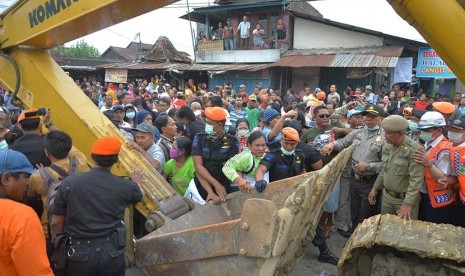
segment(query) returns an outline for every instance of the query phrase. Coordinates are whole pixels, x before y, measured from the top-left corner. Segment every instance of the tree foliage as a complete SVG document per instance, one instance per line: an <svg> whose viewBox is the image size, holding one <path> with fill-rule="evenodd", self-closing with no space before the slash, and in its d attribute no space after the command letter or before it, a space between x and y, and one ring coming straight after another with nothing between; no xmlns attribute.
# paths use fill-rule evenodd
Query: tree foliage
<svg viewBox="0 0 465 276"><path fill-rule="evenodd" d="M80 40L75 43L77 44L72 45L69 47L60 46L51 50L51 54L54 55L69 57L93 58L96 58L100 56L100 54L97 48L89 44L85 41L84 40Z"/></svg>

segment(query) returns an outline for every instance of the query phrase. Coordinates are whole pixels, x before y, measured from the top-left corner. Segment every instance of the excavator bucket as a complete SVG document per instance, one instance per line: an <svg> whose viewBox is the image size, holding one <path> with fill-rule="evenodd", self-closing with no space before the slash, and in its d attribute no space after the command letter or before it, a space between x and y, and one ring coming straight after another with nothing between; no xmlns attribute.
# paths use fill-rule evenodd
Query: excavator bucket
<svg viewBox="0 0 465 276"><path fill-rule="evenodd" d="M339 275L465 275L465 229L446 224L436 224L415 220L404 220L392 215L378 215L367 219L359 225L347 243L339 262L338 267Z"/></svg>
<svg viewBox="0 0 465 276"><path fill-rule="evenodd" d="M284 275L289 273L315 235L315 231L324 205L353 151L353 146L342 152L326 166L318 171L270 183L262 194L254 191L247 195L238 192L228 195L227 200L219 205L208 204L197 208L149 234L136 242L136 263L149 275Z"/></svg>

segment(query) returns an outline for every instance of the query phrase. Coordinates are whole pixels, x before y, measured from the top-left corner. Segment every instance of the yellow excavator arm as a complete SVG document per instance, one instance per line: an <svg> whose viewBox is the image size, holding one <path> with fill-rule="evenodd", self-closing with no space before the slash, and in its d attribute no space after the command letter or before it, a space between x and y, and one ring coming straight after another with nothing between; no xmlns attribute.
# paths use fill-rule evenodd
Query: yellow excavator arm
<svg viewBox="0 0 465 276"><path fill-rule="evenodd" d="M0 58L0 80L10 91L14 91L13 98L18 98L24 108L37 107L51 108L52 119L58 127L71 135L74 145L86 154L90 160L90 149L93 142L98 138L111 135L124 139L117 128L108 120L71 79L54 61L46 49L56 46L109 26L175 2L175 0L35 0L23 0L17 2L2 14L0 28L0 47L2 51ZM143 180L146 195L141 203L135 207L145 216L156 210L160 211L162 216L174 219L187 212L189 208L187 204L151 165L145 159L140 153L123 146L118 165L113 168L117 175L125 176L137 169L143 169L145 173Z"/></svg>
<svg viewBox="0 0 465 276"><path fill-rule="evenodd" d="M465 83L465 53L462 46L465 45L465 8L465 0L387 0L398 14L418 31L447 64L458 78Z"/></svg>

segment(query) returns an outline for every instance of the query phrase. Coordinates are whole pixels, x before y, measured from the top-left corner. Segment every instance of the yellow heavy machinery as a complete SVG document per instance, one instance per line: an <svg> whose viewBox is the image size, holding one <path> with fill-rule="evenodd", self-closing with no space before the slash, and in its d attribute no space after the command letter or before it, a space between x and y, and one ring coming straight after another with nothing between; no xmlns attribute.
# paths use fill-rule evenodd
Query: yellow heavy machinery
<svg viewBox="0 0 465 276"><path fill-rule="evenodd" d="M344 151L322 170L270 184L263 194L252 193L247 196L237 193L229 195L227 201L217 206L209 204L194 209L174 192L172 187L137 153L123 146L119 164L115 168L115 174L126 176L136 168L145 169L144 186L146 197L136 207L148 220L147 225L156 230L136 243L136 261L148 274L165 275L283 275L289 273L312 239L320 216L322 207L351 153L351 148ZM115 127L102 114L53 60L45 50L90 33L175 2L170 0L18 0L1 15L0 33L1 63L0 79L25 108L42 106L51 108L56 125L70 134L78 148L89 155L91 143L98 138L109 135L123 138ZM358 228L348 244L339 264L339 271L344 275L370 274L372 266L391 262L408 266L411 262L388 258L374 259L375 251L369 251L377 245L377 250L397 250L387 257L398 257L398 251L410 253L412 259L438 257L444 275L463 273L464 251L463 231L456 228L411 222L400 221L390 216L378 216L366 221ZM398 0L391 3L403 17L415 26L461 79L465 80L463 66L465 56L461 50L465 38L461 23L465 22L463 1L445 0ZM437 247L435 251L430 247L421 247L421 239L413 246L412 240L423 238ZM408 239L400 240L393 236L406 230ZM125 218L131 231L130 215ZM424 231L426 237L420 235L414 231ZM377 274L384 274L381 269Z"/></svg>
<svg viewBox="0 0 465 276"><path fill-rule="evenodd" d="M38 107L49 107L52 111L52 118L56 125L70 134L76 147L87 154L89 161L91 146L96 139L110 135L124 139L114 126L82 92L73 81L55 62L46 50L88 34L175 2L175 0L33 0L19 0L12 5L1 15L0 36L0 47L2 51L0 62L0 79L13 94L12 97L20 101L23 108ZM126 176L137 168L142 168L145 172L144 179L146 196L142 202L135 205L140 213L147 217L151 214L152 219L148 219L147 225L154 228L164 223L164 218L174 219L189 211L189 206L175 191L150 165L141 155L123 146L120 156L120 162L113 170L117 175ZM127 221L132 216L126 215ZM132 241L132 234L128 240Z"/></svg>

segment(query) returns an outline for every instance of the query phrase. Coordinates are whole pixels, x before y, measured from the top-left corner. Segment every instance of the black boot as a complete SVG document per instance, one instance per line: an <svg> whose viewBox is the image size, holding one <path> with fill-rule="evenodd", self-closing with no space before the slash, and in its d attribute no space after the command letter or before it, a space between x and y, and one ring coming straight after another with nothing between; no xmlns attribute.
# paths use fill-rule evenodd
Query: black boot
<svg viewBox="0 0 465 276"><path fill-rule="evenodd" d="M318 259L319 262L328 263L333 265L337 265L339 260L339 258L332 253L328 247L326 243L323 244L319 246L320 253Z"/></svg>
<svg viewBox="0 0 465 276"><path fill-rule="evenodd" d="M352 235L353 231L352 229L348 229L347 231L343 230L340 228L337 229L337 230L340 235L344 237L348 238Z"/></svg>
<svg viewBox="0 0 465 276"><path fill-rule="evenodd" d="M325 263L329 263L335 265L337 265L339 258L337 257L331 252L326 243L326 238L324 234L324 233L318 225L317 227L315 236L312 242L314 246L318 247L320 251L319 258L318 256L318 261Z"/></svg>

